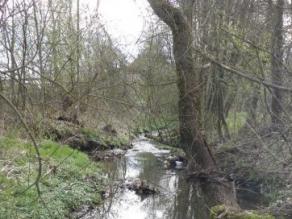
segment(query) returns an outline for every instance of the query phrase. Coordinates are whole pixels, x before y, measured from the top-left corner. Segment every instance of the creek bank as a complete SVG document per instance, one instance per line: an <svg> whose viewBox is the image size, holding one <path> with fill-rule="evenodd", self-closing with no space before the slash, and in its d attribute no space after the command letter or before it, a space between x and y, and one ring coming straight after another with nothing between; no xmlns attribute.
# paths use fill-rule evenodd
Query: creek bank
<svg viewBox="0 0 292 219"><path fill-rule="evenodd" d="M288 129L283 132L280 130L271 130L270 128L262 127L256 133L249 131L245 131L243 134L244 136L216 147L216 155L217 159L220 163L221 169L227 173L232 175L239 188L238 191L238 195L240 196L244 195L247 201L243 203L243 207L249 208L254 207L259 208L271 213L279 218L292 218L292 204L291 200L292 192L291 171L292 173L292 156L290 150L292 139L292 132Z"/></svg>
<svg viewBox="0 0 292 219"><path fill-rule="evenodd" d="M102 202L101 193L103 187L102 168L99 163L94 162L84 153L68 146L57 143L50 140L40 140L39 148L42 160L42 174L39 182L41 193L41 200L34 185L28 189L28 186L33 183L38 173L38 162L32 144L25 140L12 137L0 137L0 212L1 218L42 218L46 219L53 218L67 218L73 208L74 209L85 204L96 205Z"/></svg>
<svg viewBox="0 0 292 219"><path fill-rule="evenodd" d="M123 136L118 133L111 125L107 125L100 129L91 129L83 127L78 124L65 120L51 120L47 122L47 128L45 134L48 137L63 144L68 145L73 148L86 153L96 161L107 159L110 159L116 156L121 156L125 153L127 149L131 148L131 138L127 136Z"/></svg>
<svg viewBox="0 0 292 219"><path fill-rule="evenodd" d="M223 205L218 205L213 207L212 207L210 211L210 218L213 219L275 219L275 217L271 215L263 213L260 213L256 211L238 211L235 209L229 208Z"/></svg>
<svg viewBox="0 0 292 219"><path fill-rule="evenodd" d="M234 181L236 190L237 199L241 208L246 210L251 209L262 209L278 217L288 218L292 218L292 206L290 198L292 194L291 180L289 180L289 175L292 171L291 158L291 154L289 151L289 142L292 142L292 133L285 133L286 137L284 141L282 132L259 131L260 135L256 137L254 133L244 133L243 137L221 144L211 144L213 151L221 172L225 174L230 180ZM171 131L167 130L163 131L158 132L148 132L146 136L160 142L168 142L171 138L168 136L176 136L176 130ZM177 145L178 139L169 145ZM173 133L172 135L168 133ZM287 146L282 146L286 144Z"/></svg>
<svg viewBox="0 0 292 219"><path fill-rule="evenodd" d="M27 190L28 186L33 183L38 173L38 160L35 154L34 148L28 140L9 135L5 137L0 137L0 215L4 218L67 218L73 211L81 206L95 206L101 203L103 199L103 192L105 188L104 168L99 161L123 155L131 146L129 137L120 135L109 125L101 129L96 130L85 128L81 124L64 119L46 120L41 130L30 127L38 137L39 147L42 163L42 174L39 183L42 194L42 199L38 199L38 193L34 185Z"/></svg>

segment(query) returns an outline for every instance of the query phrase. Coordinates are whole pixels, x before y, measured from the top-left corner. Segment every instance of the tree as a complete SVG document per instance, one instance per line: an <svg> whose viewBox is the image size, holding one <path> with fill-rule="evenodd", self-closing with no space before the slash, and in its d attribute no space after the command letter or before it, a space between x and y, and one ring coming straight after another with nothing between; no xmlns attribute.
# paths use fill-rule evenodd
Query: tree
<svg viewBox="0 0 292 219"><path fill-rule="evenodd" d="M201 109L201 86L198 73L195 70L193 62L193 53L192 46L193 40L191 24L192 19L189 14L190 13L185 14L178 8L166 1L160 0L148 0L152 8L159 18L165 22L171 29L173 37L173 46L174 58L176 63L177 79L177 84L179 92L179 104L178 102L179 112L180 140L181 146L190 157L190 169L200 169L211 170L215 169L215 162L207 144L204 136L202 132ZM192 1L188 1L189 9L192 8Z"/></svg>
<svg viewBox="0 0 292 219"><path fill-rule="evenodd" d="M281 86L283 83L283 71L282 67L283 57L283 18L284 4L284 0L277 0L276 5L272 2L270 3L272 8L273 14L274 14L272 28L273 28L272 32L271 47L271 65L272 83ZM283 102L282 92L278 89L272 89L271 115L272 123L277 124L281 123L282 104Z"/></svg>
<svg viewBox="0 0 292 219"><path fill-rule="evenodd" d="M176 67L177 77L177 85L179 92L179 99L178 104L179 112L180 144L188 156L189 166L189 171L196 171L194 176L200 178L200 172L197 176L198 171L201 172L207 173L207 178L211 176L216 177L216 173L217 169L214 157L206 142L206 140L202 130L202 114L201 109L202 91L202 87L199 73L195 70L192 44L193 44L192 21L192 8L195 1L187 0L181 5L185 6L188 5L187 10L181 11L181 9L164 0L148 0L152 8L159 18L165 22L171 28L173 39L173 50ZM206 197L204 199L207 205L211 206L220 203L237 207L237 204L232 183L226 181L223 183L205 183L201 188Z"/></svg>

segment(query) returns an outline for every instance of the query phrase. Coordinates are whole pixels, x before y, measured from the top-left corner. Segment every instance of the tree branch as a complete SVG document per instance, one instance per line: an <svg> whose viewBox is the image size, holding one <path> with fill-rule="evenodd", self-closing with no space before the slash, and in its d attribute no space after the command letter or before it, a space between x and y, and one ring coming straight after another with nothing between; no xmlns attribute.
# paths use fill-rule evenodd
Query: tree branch
<svg viewBox="0 0 292 219"><path fill-rule="evenodd" d="M227 71L237 75L241 77L251 81L258 84L264 85L264 86L280 90L288 92L292 92L292 88L290 88L274 84L270 82L265 81L265 79L263 78L257 78L249 75L253 73L245 72L243 72L236 69L232 67L226 65L218 61L214 58L198 49L195 49L196 52L214 64L222 68Z"/></svg>
<svg viewBox="0 0 292 219"><path fill-rule="evenodd" d="M166 0L147 0L154 11L159 17L162 20L170 27L173 32L177 32L182 26L181 26L182 24L184 28L187 23L181 10L180 10L172 5Z"/></svg>

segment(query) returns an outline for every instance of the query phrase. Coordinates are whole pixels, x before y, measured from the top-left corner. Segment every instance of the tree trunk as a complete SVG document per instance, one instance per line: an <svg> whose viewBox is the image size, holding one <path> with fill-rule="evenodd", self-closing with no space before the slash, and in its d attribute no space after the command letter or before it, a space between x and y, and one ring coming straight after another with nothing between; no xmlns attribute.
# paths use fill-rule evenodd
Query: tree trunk
<svg viewBox="0 0 292 219"><path fill-rule="evenodd" d="M283 60L283 16L284 4L284 0L277 0L276 5L273 4L272 7L274 16L273 19L273 29L272 31L271 54L272 52L271 61L272 83L276 85L281 86L283 82L282 62ZM273 88L272 92L272 96L271 109L272 114L271 116L272 124L281 124L281 116L282 112L283 102L282 92L278 89Z"/></svg>
<svg viewBox="0 0 292 219"><path fill-rule="evenodd" d="M16 32L14 14L12 14L11 19L12 19L11 23L12 21L11 39L9 52L10 52L11 65L11 69L14 70L11 72L10 84L11 90L11 97L10 97L12 102L16 107L17 105L17 101L15 89L15 84L16 74L15 70L12 69L17 69L17 64L15 58L15 46L16 36L15 38L16 33L14 32ZM12 6L13 10L15 6L14 4L14 1L12 1Z"/></svg>
<svg viewBox="0 0 292 219"><path fill-rule="evenodd" d="M167 2L162 0L148 0L155 13L171 28L173 36L173 49L176 66L178 81L177 83L179 91L179 104L178 102L179 112L180 138L181 146L189 156L190 169L202 169L210 171L215 169L215 162L202 133L201 110L201 85L198 79L200 77L196 74L193 61L192 42L193 42L192 31L190 24L181 11Z"/></svg>
<svg viewBox="0 0 292 219"><path fill-rule="evenodd" d="M175 7L165 0L148 0L155 13L171 28L173 37L173 49L176 66L177 76L177 84L179 91L179 101L178 105L179 111L180 139L180 143L188 157L189 165L189 170L193 172L195 170L194 174L189 178L194 180L194 183L200 181L200 171L209 178L216 177L216 170L217 170L214 158L207 144L202 130L201 105L202 85L200 82L200 77L195 71L192 48L193 38L188 16L186 18L179 8ZM203 187L202 189L206 194L208 196L206 205L211 206L217 203L223 203L229 206L237 207L237 204L232 184L227 181L223 182L217 183L202 182Z"/></svg>
<svg viewBox="0 0 292 219"><path fill-rule="evenodd" d="M76 110L76 114L77 120L78 120L80 112L80 76L80 33L80 4L79 0L77 0L77 22L77 28L76 26L77 32L76 41L77 45L76 58L76 81L77 87L76 85L77 91L77 99Z"/></svg>
<svg viewBox="0 0 292 219"><path fill-rule="evenodd" d="M42 98L41 105L41 110L43 117L44 118L46 114L45 112L47 107L46 102L46 82L44 78L44 71L43 56L42 52L43 52L42 42L43 36L43 32L40 27L37 15L37 5L35 0L33 0L33 10L35 27L37 43L37 50L39 62L39 72L41 79L41 100Z"/></svg>
<svg viewBox="0 0 292 219"><path fill-rule="evenodd" d="M27 92L26 87L26 64L27 56L28 50L27 52L28 46L27 38L28 32L28 15L29 17L26 7L23 12L24 12L24 22L22 25L23 42L22 43L22 52L21 69L19 77L19 81L18 94L20 100L21 98L21 109L25 111L26 105Z"/></svg>

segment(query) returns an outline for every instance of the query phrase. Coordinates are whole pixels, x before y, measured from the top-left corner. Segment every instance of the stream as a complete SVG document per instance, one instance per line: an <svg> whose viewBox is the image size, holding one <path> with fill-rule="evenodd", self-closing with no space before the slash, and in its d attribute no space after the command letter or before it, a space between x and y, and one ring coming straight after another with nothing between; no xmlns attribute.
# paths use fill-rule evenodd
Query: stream
<svg viewBox="0 0 292 219"><path fill-rule="evenodd" d="M208 218L208 208L199 208L206 209L203 216L195 216L199 214L194 213L194 208L188 203L195 203L193 199L189 194L192 194L190 185L184 180L185 172L183 169L169 169L164 167L164 161L171 151L159 149L153 141L141 136L133 142L133 148L127 151L124 156L110 161L104 162L106 173L105 177L109 179L108 191L109 195L101 206L96 209L84 209L84 213L78 218L87 219L153 219L168 218L177 219ZM119 186L123 183L136 178L144 180L151 186L158 190L159 193L142 197L129 189Z"/></svg>
<svg viewBox="0 0 292 219"><path fill-rule="evenodd" d="M127 151L125 155L120 158L104 162L106 173L105 177L109 179L109 183L107 192L107 197L104 202L99 208L89 209L84 209L78 218L87 219L179 219L209 219L209 209L206 203L207 198L201 187L195 184L187 182L185 169L169 169L164 167L164 161L170 155L170 151L159 149L154 142L144 137L140 137L133 142L133 148ZM142 196L120 185L126 182L137 178L144 180L152 187L160 192L154 195Z"/></svg>

